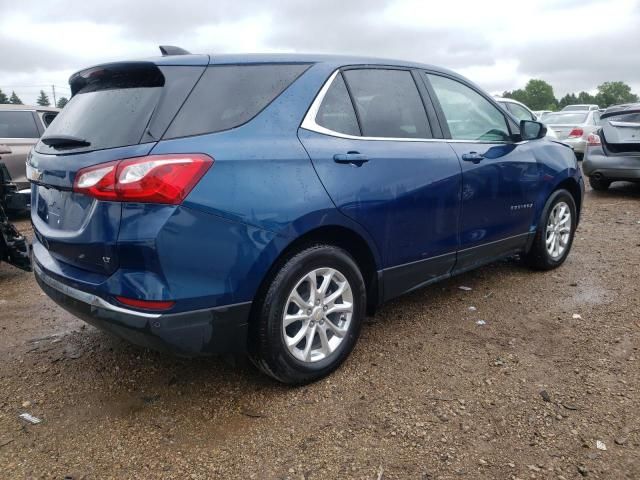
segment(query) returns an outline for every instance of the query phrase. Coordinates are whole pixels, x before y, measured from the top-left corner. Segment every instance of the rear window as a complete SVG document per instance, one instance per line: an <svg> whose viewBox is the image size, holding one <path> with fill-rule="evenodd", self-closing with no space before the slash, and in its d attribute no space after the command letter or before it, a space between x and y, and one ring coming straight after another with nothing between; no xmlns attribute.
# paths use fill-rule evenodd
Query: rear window
<svg viewBox="0 0 640 480"><path fill-rule="evenodd" d="M0 138L38 138L39 136L38 130L32 113L28 111L7 111L3 112L0 112Z"/></svg>
<svg viewBox="0 0 640 480"><path fill-rule="evenodd" d="M583 113L553 113L546 116L544 118L545 123L550 124L582 124L586 121L588 114L587 112Z"/></svg>
<svg viewBox="0 0 640 480"><path fill-rule="evenodd" d="M74 76L70 81L74 94L69 102L48 127L42 139L71 136L87 142L89 146L65 145L64 150L88 151L126 146L159 139L180 106L203 71L205 67L160 67L148 62L113 64L109 66L92 68ZM44 153L59 153L56 149L41 142L36 149Z"/></svg>
<svg viewBox="0 0 640 480"><path fill-rule="evenodd" d="M209 66L165 134L164 138L173 138L217 132L237 127L251 120L300 76L308 68L308 64L263 64L259 65Z"/></svg>

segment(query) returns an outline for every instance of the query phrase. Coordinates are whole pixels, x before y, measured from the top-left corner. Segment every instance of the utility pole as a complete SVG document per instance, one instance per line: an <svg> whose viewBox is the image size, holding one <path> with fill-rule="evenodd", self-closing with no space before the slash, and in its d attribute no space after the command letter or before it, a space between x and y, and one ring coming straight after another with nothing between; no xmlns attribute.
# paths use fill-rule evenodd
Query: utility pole
<svg viewBox="0 0 640 480"><path fill-rule="evenodd" d="M57 105L55 89L55 85L53 85L51 86L52 90L53 102L53 106L56 107Z"/></svg>

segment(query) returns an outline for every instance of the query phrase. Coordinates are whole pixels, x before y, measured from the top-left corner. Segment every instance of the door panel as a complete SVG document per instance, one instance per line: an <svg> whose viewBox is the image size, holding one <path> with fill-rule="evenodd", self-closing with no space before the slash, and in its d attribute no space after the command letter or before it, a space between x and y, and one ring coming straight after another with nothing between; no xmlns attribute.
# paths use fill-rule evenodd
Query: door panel
<svg viewBox="0 0 640 480"><path fill-rule="evenodd" d="M455 79L439 75L427 74L427 86L438 100L437 109L451 140L450 145L462 163L462 191L460 233L460 249L455 271L464 270L502 255L517 251L526 245L535 210L536 193L540 186L541 172L529 142L514 143L508 120L499 108L483 94Z"/></svg>
<svg viewBox="0 0 640 480"><path fill-rule="evenodd" d="M459 203L461 183L460 165L454 153L446 142L425 142L346 139L300 129L299 137L313 161L316 171L338 209L362 225L372 236L383 255L385 268L428 259L450 253L450 258L423 264L423 271L428 275L419 281L447 273L453 265L458 241ZM360 166L334 161L334 155L357 152L369 160Z"/></svg>
<svg viewBox="0 0 640 480"><path fill-rule="evenodd" d="M451 143L451 146L461 160L463 176L462 195L462 218L460 236L460 250L529 232L532 223L537 189L539 185L539 170L537 162L528 145L500 144ZM477 164L472 160L462 160L472 152L476 152L482 158Z"/></svg>
<svg viewBox="0 0 640 480"><path fill-rule="evenodd" d="M19 190L25 189L29 188L29 183L26 177L26 160L29 152L37 142L38 139L27 139L10 138L6 139L0 139L0 143L10 149L12 153L2 154L0 159L6 166L11 176L13 182L17 185Z"/></svg>

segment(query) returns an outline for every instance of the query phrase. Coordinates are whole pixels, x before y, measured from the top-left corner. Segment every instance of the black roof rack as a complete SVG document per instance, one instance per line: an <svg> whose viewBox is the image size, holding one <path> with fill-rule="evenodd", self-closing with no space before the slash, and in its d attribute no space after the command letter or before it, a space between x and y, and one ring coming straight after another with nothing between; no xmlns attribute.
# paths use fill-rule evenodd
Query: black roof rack
<svg viewBox="0 0 640 480"><path fill-rule="evenodd" d="M186 50L176 46L164 45L159 46L162 56L175 55L187 55L191 54L190 52L186 51Z"/></svg>

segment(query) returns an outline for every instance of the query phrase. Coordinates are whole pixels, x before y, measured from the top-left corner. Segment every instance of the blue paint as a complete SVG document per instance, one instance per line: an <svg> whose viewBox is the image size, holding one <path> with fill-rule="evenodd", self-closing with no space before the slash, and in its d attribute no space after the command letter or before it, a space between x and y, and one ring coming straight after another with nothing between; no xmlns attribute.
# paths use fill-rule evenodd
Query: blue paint
<svg viewBox="0 0 640 480"><path fill-rule="evenodd" d="M115 296L176 302L171 312L186 312L252 301L270 269L285 249L302 236L322 227L338 227L350 230L365 242L382 277L387 269L442 256L433 278L454 272L457 251L535 231L546 200L561 182L572 181L579 190L584 186L572 150L545 139L519 143L498 144L455 142L439 139L407 142L340 138L298 128L321 86L337 67L356 64L381 64L443 72L435 67L391 61L323 56L210 56L156 58L157 64L188 65L255 63L279 61L313 63L306 72L252 120L242 126L222 132L86 153L49 155L33 152L29 163L41 172L40 185L33 185L32 219L36 231L34 259L46 273L66 284L113 302ZM95 201L69 191L79 168L129 157L169 153L207 153L215 163L180 206ZM370 161L359 167L334 162L334 155L353 151L366 155ZM461 159L468 152L479 152L484 158L478 165Z"/></svg>

